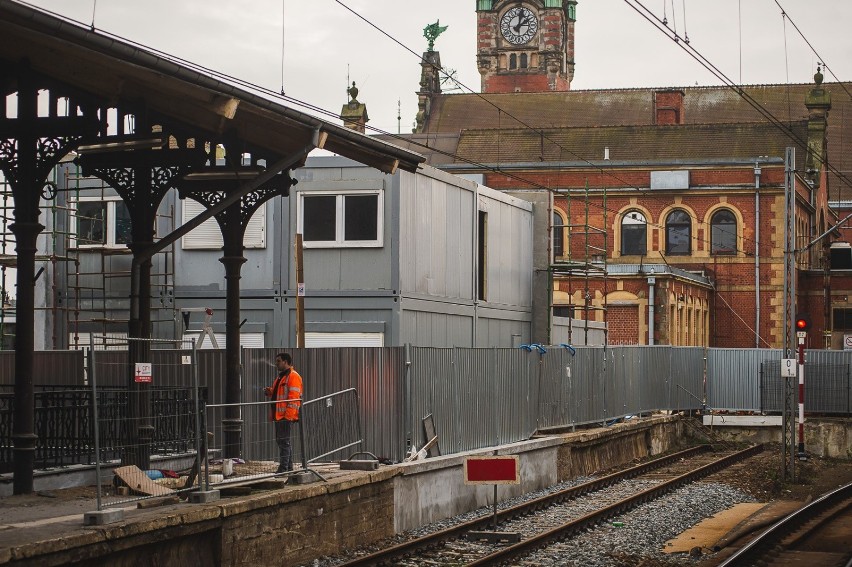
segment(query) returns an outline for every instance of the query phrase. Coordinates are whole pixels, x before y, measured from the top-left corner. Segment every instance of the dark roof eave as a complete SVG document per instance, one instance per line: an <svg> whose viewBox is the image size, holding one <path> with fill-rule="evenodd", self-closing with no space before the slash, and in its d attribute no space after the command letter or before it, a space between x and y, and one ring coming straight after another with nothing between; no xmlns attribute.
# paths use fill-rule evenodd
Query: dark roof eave
<svg viewBox="0 0 852 567"><path fill-rule="evenodd" d="M282 119L280 125L285 126L288 121L309 130L319 129L328 136L324 148L390 173L398 167L413 172L426 159L421 155L328 122L285 106L183 65L166 57L104 35L19 4L11 0L0 0L0 20L6 25L14 25L24 29L28 32L46 35L58 41L68 42L77 47L90 50L117 61L156 72L163 78L181 82L183 88L194 88L238 100L240 106L249 105L269 112ZM210 103L207 108L209 112L221 118L222 112L217 103ZM231 120L239 120L238 112Z"/></svg>

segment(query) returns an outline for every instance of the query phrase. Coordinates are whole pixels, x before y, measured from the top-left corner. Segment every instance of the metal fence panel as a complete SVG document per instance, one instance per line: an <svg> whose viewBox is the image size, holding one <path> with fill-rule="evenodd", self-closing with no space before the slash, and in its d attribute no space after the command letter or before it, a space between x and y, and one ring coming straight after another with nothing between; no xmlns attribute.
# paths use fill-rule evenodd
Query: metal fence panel
<svg viewBox="0 0 852 567"><path fill-rule="evenodd" d="M572 418L571 425L577 425L602 421L601 420L605 412L605 381L604 370L606 366L605 358L608 349L589 347L581 347L577 349L572 368L572 389L575 393L576 401Z"/></svg>
<svg viewBox="0 0 852 567"><path fill-rule="evenodd" d="M701 409L705 398L705 385L704 380L705 352L703 348L687 347L671 347L670 394L670 401L665 407L672 410L688 410Z"/></svg>
<svg viewBox="0 0 852 567"><path fill-rule="evenodd" d="M418 448L428 441L423 434L421 420L428 415L432 416L439 437L438 444L443 453L463 451L526 439L534 433L538 401L539 355L516 349L447 349L411 348L411 396L413 445ZM491 393L486 397L483 392Z"/></svg>
<svg viewBox="0 0 852 567"><path fill-rule="evenodd" d="M667 409L671 407L670 389L672 369L672 356L671 347L665 346L649 346L642 349L640 377L641 381L638 394L638 406L637 413L651 412L663 408Z"/></svg>
<svg viewBox="0 0 852 567"><path fill-rule="evenodd" d="M498 442L502 444L514 442L529 438L535 433L539 396L539 380L541 369L541 354L536 351L529 352L519 349L497 349L497 367L494 372L498 380L495 386L502 395L495 396L498 403L499 433Z"/></svg>
<svg viewBox="0 0 852 567"><path fill-rule="evenodd" d="M496 425L497 414L495 397L499 397L500 387L496 382L500 374L495 367L494 349L453 349L453 368L452 381L446 388L452 402L444 398L445 402L453 405L453 417L452 433L446 429L437 428L439 445L444 453L464 451L471 447L481 447L493 444L496 429L486 426L481 422L489 420ZM483 396L482 392L492 392L497 396ZM447 418L444 423L450 424Z"/></svg>
<svg viewBox="0 0 852 567"><path fill-rule="evenodd" d="M634 413L627 405L632 401L638 408L638 377L640 370L640 365L637 347L628 346L610 347L606 375L606 380L604 384L605 390L604 418L609 419Z"/></svg>
<svg viewBox="0 0 852 567"><path fill-rule="evenodd" d="M41 386L52 386L56 385L69 386L84 386L84 352L80 350L70 350L68 351L38 351L33 354L33 384ZM0 351L0 385L14 385L15 362L15 351Z"/></svg>
<svg viewBox="0 0 852 567"><path fill-rule="evenodd" d="M423 431L422 420L431 415L439 435L438 446L442 452L449 452L456 444L450 432L456 430L455 417L455 396L448 390L455 381L454 377L456 372L454 357L454 349L444 348L410 348L410 392L411 422L408 426L413 447L420 448L428 442Z"/></svg>
<svg viewBox="0 0 852 567"><path fill-rule="evenodd" d="M539 394L538 429L561 427L571 423L573 395L572 388L572 354L566 349L553 348L548 352L548 356L542 358L542 378L540 382Z"/></svg>
<svg viewBox="0 0 852 567"><path fill-rule="evenodd" d="M364 442L358 450L369 451L383 459L400 460L405 453L405 440L401 425L404 411L404 349L400 347L387 348L333 348L287 349L293 358L294 366L304 380L304 397L306 401L352 388L358 392L361 430ZM243 349L243 402L262 402L266 400L262 389L272 384L276 371L274 364L275 355L283 349ZM264 408L250 405L243 413L243 434L246 441L268 437L271 427Z"/></svg>
<svg viewBox="0 0 852 567"><path fill-rule="evenodd" d="M128 485L133 491L155 467L154 462L169 459L175 462L188 459L200 465L203 443L203 398L199 383L193 348L178 350L161 351L151 350L151 360L158 361L146 369L137 362L135 381L126 380L124 387L104 386L99 382L101 374L129 375L127 369L127 351L123 351L125 362L116 362L115 351L94 349L89 350L90 396L91 426L96 456L97 477L101 478L102 464L132 464L139 468L125 466L115 471L120 477L122 469L132 479ZM142 351L160 346L172 349L181 346L173 341L159 341L155 339L108 339L109 347L116 346L126 349L131 341L136 341ZM201 481L196 468L196 475L190 473L184 481L178 480L171 488L177 491L195 490L192 480ZM109 506L161 495L156 492L140 491L144 494L110 499ZM104 505L102 484L98 481L97 488L98 510L102 510ZM116 364L122 368L120 372L115 370Z"/></svg>
<svg viewBox="0 0 852 567"><path fill-rule="evenodd" d="M852 351L839 351L807 350L806 355L805 378L806 394L805 405L808 412L809 400L814 400L817 407L825 407L825 413L842 413L849 414L852 410L852 376L849 371L852 366ZM829 374L822 376L818 375L818 379L814 384L814 392L809 389L810 376L809 365L831 369Z"/></svg>
<svg viewBox="0 0 852 567"><path fill-rule="evenodd" d="M708 407L713 409L739 411L761 411L760 375L762 362L769 360L780 360L783 352L779 349L709 349L707 365L707 398Z"/></svg>
<svg viewBox="0 0 852 567"><path fill-rule="evenodd" d="M833 414L849 415L850 410L850 365L844 361L850 358L839 353L819 354L815 351L808 351L804 373L804 409L806 413ZM784 405L784 381L781 377L781 360L766 360L761 367L761 410L765 412L782 412ZM798 377L792 380L795 390L794 394L798 401Z"/></svg>

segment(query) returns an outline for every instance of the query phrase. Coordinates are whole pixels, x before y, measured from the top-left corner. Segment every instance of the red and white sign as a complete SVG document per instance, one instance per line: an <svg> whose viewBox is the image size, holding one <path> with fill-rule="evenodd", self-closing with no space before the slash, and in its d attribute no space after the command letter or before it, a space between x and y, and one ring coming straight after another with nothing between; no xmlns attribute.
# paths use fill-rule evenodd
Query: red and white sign
<svg viewBox="0 0 852 567"><path fill-rule="evenodd" d="M464 472L465 484L520 484L520 469L519 458L516 454L508 456L494 456L466 457L464 464Z"/></svg>
<svg viewBox="0 0 852 567"><path fill-rule="evenodd" d="M135 383L152 383L152 363L135 363Z"/></svg>

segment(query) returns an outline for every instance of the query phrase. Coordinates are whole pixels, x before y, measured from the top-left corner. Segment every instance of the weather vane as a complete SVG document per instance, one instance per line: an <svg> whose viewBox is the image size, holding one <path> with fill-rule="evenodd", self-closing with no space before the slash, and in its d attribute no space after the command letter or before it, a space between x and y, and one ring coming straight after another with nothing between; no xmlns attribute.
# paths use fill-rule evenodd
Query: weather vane
<svg viewBox="0 0 852 567"><path fill-rule="evenodd" d="M448 26L439 26L439 20L433 24L427 25L424 29L424 36L428 41L428 51L430 52L434 51L434 44L436 40L443 32L447 30Z"/></svg>

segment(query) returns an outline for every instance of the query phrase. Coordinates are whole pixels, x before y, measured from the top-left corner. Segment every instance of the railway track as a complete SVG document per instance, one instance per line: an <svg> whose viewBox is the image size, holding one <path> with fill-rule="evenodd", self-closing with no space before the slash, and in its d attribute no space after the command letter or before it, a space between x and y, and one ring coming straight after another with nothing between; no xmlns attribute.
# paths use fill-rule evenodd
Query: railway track
<svg viewBox="0 0 852 567"><path fill-rule="evenodd" d="M500 531L520 533L521 541L515 545L503 546L465 538L468 533L487 529L493 521L492 517L483 517L345 562L341 565L348 567L375 565L415 566L432 565L493 565L506 564L549 544L568 537L682 486L761 451L762 445L736 452L712 453L707 445L693 448L658 459L500 511L497 518Z"/></svg>
<svg viewBox="0 0 852 567"><path fill-rule="evenodd" d="M720 563L718 567L735 567L759 565L785 566L804 565L811 567L852 567L852 484L848 484L822 496L777 522L726 560Z"/></svg>

